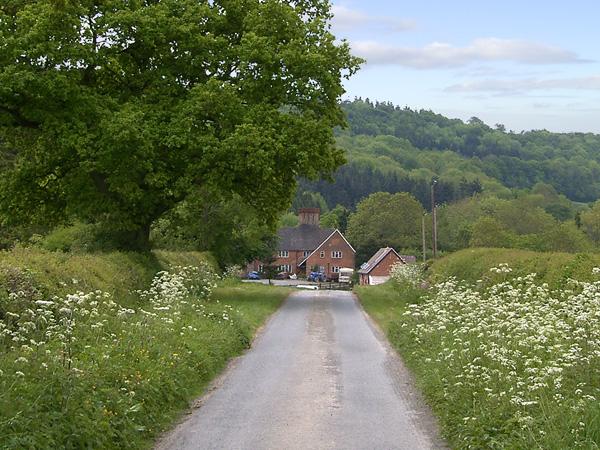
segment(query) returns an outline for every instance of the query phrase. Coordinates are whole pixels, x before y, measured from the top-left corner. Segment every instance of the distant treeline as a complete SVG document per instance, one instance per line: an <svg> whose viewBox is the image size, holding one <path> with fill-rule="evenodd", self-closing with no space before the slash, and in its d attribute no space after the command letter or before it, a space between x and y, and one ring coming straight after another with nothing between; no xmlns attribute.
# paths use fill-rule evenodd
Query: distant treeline
<svg viewBox="0 0 600 450"><path fill-rule="evenodd" d="M352 210L358 202L373 193L378 192L387 192L391 193L404 192L409 192L426 207L430 209L431 201L431 179L427 177L415 177L401 171L384 171L372 166L352 161L339 169L335 176L335 183L324 181L311 182L304 180L300 181L299 192L312 191L322 194L329 208L339 204ZM465 177L455 180L439 180L436 185L436 203L448 203L457 201L464 198L470 197L474 194L482 192L482 185L479 179L469 181Z"/></svg>

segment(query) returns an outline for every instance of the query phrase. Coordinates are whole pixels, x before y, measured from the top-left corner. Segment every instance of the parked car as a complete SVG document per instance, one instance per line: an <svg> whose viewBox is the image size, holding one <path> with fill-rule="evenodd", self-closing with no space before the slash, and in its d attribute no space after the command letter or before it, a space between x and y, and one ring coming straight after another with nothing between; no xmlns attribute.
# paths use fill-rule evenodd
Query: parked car
<svg viewBox="0 0 600 450"><path fill-rule="evenodd" d="M248 274L248 279L251 280L260 280L261 278L259 272L255 271L253 271Z"/></svg>
<svg viewBox="0 0 600 450"><path fill-rule="evenodd" d="M289 279L293 280L297 280L298 278L297 274L290 274L289 277Z"/></svg>
<svg viewBox="0 0 600 450"><path fill-rule="evenodd" d="M280 280L289 279L289 273L284 271L285 272L281 272L277 273L276 277L275 278Z"/></svg>
<svg viewBox="0 0 600 450"><path fill-rule="evenodd" d="M325 282L326 280L326 275L320 272L310 272L309 276L308 277L308 281L317 282Z"/></svg>

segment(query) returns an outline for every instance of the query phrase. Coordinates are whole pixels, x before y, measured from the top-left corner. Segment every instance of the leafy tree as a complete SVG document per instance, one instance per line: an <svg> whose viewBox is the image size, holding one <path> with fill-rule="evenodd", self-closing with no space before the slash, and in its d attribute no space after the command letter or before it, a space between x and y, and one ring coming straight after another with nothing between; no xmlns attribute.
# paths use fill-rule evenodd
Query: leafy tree
<svg viewBox="0 0 600 450"><path fill-rule="evenodd" d="M284 2L273 0L170 0L146 2L123 0L101 1L5 0L0 6L0 143L3 155L13 148L19 154L11 172L4 174L0 187L0 205L5 221L56 223L75 217L85 221L98 222L122 236L122 244L134 248L147 248L151 224L199 187L237 195L273 224L292 198L297 175L312 177L330 173L343 162L343 151L335 149L332 128L345 122L338 102L343 92L342 81L357 70L360 60L351 56L347 43L337 43L330 31L330 4L324 0Z"/></svg>
<svg viewBox="0 0 600 450"><path fill-rule="evenodd" d="M474 197L457 202L444 205L437 210L438 226L438 246L441 250L452 251L469 247L472 234L473 223L483 215L482 208L482 200L478 197Z"/></svg>
<svg viewBox="0 0 600 450"><path fill-rule="evenodd" d="M292 203L292 208L296 213L302 208L319 208L323 214L329 210L327 203L321 194L317 192L307 191L298 191Z"/></svg>
<svg viewBox="0 0 600 450"><path fill-rule="evenodd" d="M470 246L473 247L489 247L510 248L515 238L515 236L504 226L497 220L491 217L482 217L473 224Z"/></svg>
<svg viewBox="0 0 600 450"><path fill-rule="evenodd" d="M190 196L158 220L153 227L152 238L154 247L178 250L190 250L211 251L221 265L243 264L254 259L261 259L273 253L276 236L273 227L266 223L260 214L239 196L229 199L221 198L204 190L202 190Z"/></svg>
<svg viewBox="0 0 600 450"><path fill-rule="evenodd" d="M587 235L596 245L600 245L600 201L596 201L588 210L581 212L580 217L581 226Z"/></svg>
<svg viewBox="0 0 600 450"><path fill-rule="evenodd" d="M285 227L294 227L298 225L299 223L299 217L295 214L292 212L288 212L282 216L279 220L278 228Z"/></svg>
<svg viewBox="0 0 600 450"><path fill-rule="evenodd" d="M543 246L542 250L547 251L569 252L573 253L588 252L592 250L592 243L582 230L578 229L576 224L572 221L557 224L552 228L541 235Z"/></svg>
<svg viewBox="0 0 600 450"><path fill-rule="evenodd" d="M349 217L351 212L347 208L339 204L326 214L322 215L320 223L322 227L339 229L342 233L346 232Z"/></svg>
<svg viewBox="0 0 600 450"><path fill-rule="evenodd" d="M424 212L422 205L411 195L407 193L392 194L383 192L379 192L369 196L358 204L356 212L350 216L348 224L347 237L357 250L357 259L359 263L367 261L379 248L389 246L399 249L418 249L420 245L421 227L421 219Z"/></svg>
<svg viewBox="0 0 600 450"><path fill-rule="evenodd" d="M519 199L511 201L505 201L500 204L495 212L494 217L508 229L517 234L537 234L548 230L556 224L556 219L541 208L537 207L528 207L527 203Z"/></svg>

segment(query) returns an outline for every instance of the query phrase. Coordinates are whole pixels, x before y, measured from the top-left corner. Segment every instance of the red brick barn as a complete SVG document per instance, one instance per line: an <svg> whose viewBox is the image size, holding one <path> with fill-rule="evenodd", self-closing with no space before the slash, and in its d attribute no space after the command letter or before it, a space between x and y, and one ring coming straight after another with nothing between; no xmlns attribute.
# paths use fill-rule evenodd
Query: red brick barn
<svg viewBox="0 0 600 450"><path fill-rule="evenodd" d="M397 263L407 264L406 262L393 248L388 247L380 249L370 258L368 262L362 265L359 271L359 281L361 285L375 285L383 283L390 278L390 270L393 265Z"/></svg>

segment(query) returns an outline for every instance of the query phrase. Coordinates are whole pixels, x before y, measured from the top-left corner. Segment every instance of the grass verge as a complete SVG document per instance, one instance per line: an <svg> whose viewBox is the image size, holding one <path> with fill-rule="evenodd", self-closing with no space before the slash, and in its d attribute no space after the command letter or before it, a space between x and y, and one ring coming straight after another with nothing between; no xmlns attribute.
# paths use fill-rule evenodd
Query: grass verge
<svg viewBox="0 0 600 450"><path fill-rule="evenodd" d="M548 271L541 280L522 275L524 268L513 264L514 273L504 266L479 283L447 281L426 291L393 281L379 286L362 286L355 289L366 311L378 322L415 376L417 383L440 421L444 435L453 448L466 449L480 448L501 449L541 448L561 450L569 448L600 449L600 379L597 375L600 371L600 281L574 284L568 287L551 289L543 282L563 279L559 271ZM479 280L488 270L473 269L470 273ZM569 273L573 267L565 266Z"/></svg>
<svg viewBox="0 0 600 450"><path fill-rule="evenodd" d="M34 250L18 249L0 256L0 448L18 449L29 448L146 448L151 446L156 436L171 424L189 404L225 366L228 360L248 347L257 329L289 293L288 289L220 281L216 287L203 271L207 269L206 256L198 254L157 253L150 255L120 254L70 256ZM186 276L177 275L177 269L152 279L156 271L169 265L199 266L202 270L188 270Z"/></svg>

